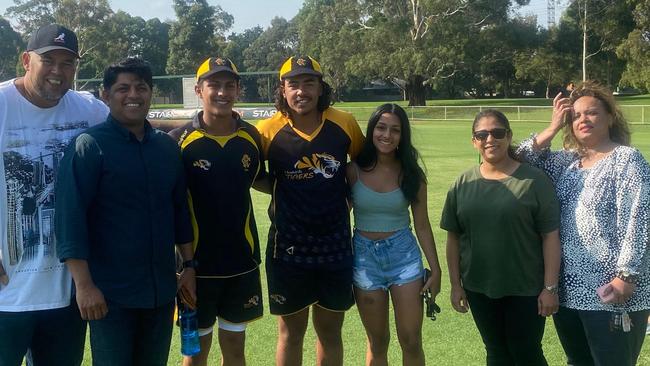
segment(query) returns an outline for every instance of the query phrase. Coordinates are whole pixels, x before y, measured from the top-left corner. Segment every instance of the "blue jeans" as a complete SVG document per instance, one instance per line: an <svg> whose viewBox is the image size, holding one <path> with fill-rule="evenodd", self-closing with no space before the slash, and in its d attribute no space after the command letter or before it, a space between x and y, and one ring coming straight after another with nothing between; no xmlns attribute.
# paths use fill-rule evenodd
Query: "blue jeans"
<svg viewBox="0 0 650 366"><path fill-rule="evenodd" d="M537 296L510 296L494 299L480 293L465 290L472 315L483 340L487 353L486 362L488 366L546 366L547 362L543 354L541 342L544 334L545 318L538 314Z"/></svg>
<svg viewBox="0 0 650 366"><path fill-rule="evenodd" d="M567 357L567 364L575 366L632 366L636 364L645 336L646 327L650 310L639 311L629 313L632 326L630 332L625 332L619 327L609 326L615 313L607 311L597 311L577 310L564 307L560 307L559 311L554 317L555 326L560 340Z"/></svg>
<svg viewBox="0 0 650 366"><path fill-rule="evenodd" d="M387 290L394 285L402 285L421 278L424 274L421 253L416 239L409 227L397 231L387 238L379 240L372 240L365 237L356 230L353 237L354 247L353 281L355 286L363 290L375 290L380 289Z"/></svg>
<svg viewBox="0 0 650 366"><path fill-rule="evenodd" d="M86 331L86 322L81 319L76 302L72 301L70 306L58 309L18 312L0 312L0 366L8 366L21 365L23 358L28 350L30 351L29 364L33 366L49 365L76 366L82 364Z"/></svg>
<svg viewBox="0 0 650 366"><path fill-rule="evenodd" d="M108 302L108 313L103 319L90 321L90 336L93 362L93 366L137 366L141 365L154 366L163 366L167 365L173 323L174 301L162 306L150 309L132 308L127 308Z"/></svg>

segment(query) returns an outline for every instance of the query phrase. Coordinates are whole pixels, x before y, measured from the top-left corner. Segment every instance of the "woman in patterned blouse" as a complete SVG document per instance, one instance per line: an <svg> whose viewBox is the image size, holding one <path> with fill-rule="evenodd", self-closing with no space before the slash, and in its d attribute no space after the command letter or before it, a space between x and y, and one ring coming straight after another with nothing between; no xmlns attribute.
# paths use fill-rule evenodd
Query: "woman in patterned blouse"
<svg viewBox="0 0 650 366"><path fill-rule="evenodd" d="M650 167L639 151L631 147L629 127L609 90L592 82L585 82L574 90L568 98L558 94L553 101L554 109L551 123L543 132L521 143L518 153L533 164L544 169L554 182L560 205L561 216L562 268L560 283L560 310L554 317L555 325L569 363L573 365L634 365L639 355L650 310L649 232L650 218ZM564 150L551 152L549 147L554 136L564 129Z"/></svg>

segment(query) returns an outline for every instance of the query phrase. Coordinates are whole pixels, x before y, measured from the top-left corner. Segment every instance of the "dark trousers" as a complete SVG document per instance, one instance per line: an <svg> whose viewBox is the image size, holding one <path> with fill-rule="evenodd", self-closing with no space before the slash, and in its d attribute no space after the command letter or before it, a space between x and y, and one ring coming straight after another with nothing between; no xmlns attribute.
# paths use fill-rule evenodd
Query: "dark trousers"
<svg viewBox="0 0 650 366"><path fill-rule="evenodd" d="M560 340L567 357L567 364L575 366L631 366L635 365L643 343L650 310L639 311L628 313L632 326L630 332L624 332L622 327L612 326L613 317L616 313L605 311L591 311L570 309L561 306L559 311L554 317L555 326Z"/></svg>
<svg viewBox="0 0 650 366"><path fill-rule="evenodd" d="M80 365L83 359L84 347L86 332L86 322L81 319L76 302L72 301L70 306L58 309L18 312L0 312L0 366L10 366L21 365L23 358L28 350L30 350L30 365L34 366L49 365L74 366Z"/></svg>
<svg viewBox="0 0 650 366"><path fill-rule="evenodd" d="M93 365L98 366L138 366L142 365L153 366L166 366L171 339L174 308L174 301L168 304L153 309L125 308L109 302L108 307L108 314L101 320L90 321L90 333Z"/></svg>
<svg viewBox="0 0 650 366"><path fill-rule="evenodd" d="M543 366L547 365L542 349L541 342L544 332L545 318L538 315L537 296L510 296L494 299L488 297L483 294L465 290L473 318L485 345L487 353L487 366L518 365Z"/></svg>

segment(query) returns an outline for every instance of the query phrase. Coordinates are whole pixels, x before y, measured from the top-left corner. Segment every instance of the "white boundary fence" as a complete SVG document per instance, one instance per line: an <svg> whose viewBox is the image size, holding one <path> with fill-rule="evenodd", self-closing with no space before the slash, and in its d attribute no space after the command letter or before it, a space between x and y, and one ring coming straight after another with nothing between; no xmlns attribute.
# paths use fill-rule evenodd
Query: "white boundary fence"
<svg viewBox="0 0 650 366"><path fill-rule="evenodd" d="M552 106L502 106L496 105L494 106L429 106L405 107L410 119L415 120L428 121L426 120L437 121L472 120L481 111L490 108L496 109L504 113L510 121L549 122L552 114ZM650 123L650 105L619 105L625 117L629 123L636 124L643 124ZM340 108L356 115L356 116L365 115L370 116L375 107L355 107L341 106Z"/></svg>
<svg viewBox="0 0 650 366"><path fill-rule="evenodd" d="M511 122L521 121L549 123L552 113L552 107L548 106L423 106L421 107L405 107L410 119L420 121L465 121L473 119L477 113L488 108L498 109L506 115ZM620 105L624 115L630 124L650 124L650 105ZM148 118L158 120L190 120L198 109L159 109L150 111ZM265 107L234 107L245 120L256 120L270 117L275 112L275 108L271 106ZM354 114L358 121L365 123L376 107L337 106L339 108Z"/></svg>

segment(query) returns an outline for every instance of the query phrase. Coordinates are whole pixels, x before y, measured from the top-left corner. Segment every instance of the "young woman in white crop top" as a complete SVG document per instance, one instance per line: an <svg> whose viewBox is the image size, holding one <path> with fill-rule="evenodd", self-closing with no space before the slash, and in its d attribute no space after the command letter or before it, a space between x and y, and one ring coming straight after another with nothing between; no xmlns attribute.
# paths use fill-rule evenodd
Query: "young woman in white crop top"
<svg viewBox="0 0 650 366"><path fill-rule="evenodd" d="M366 364L386 365L389 339L389 294L393 303L398 338L402 349L404 365L425 365L421 333L423 314L423 304L421 296L428 289L434 298L439 293L441 273L427 210L426 177L418 162L418 153L411 143L411 131L408 118L404 110L396 104L385 104L378 107L369 119L365 143L356 161L348 165L347 176L352 192L352 200L355 223L354 240L355 257L353 270L354 290L358 309L368 337ZM420 246L433 274L424 282ZM412 213L417 241L410 228L409 205Z"/></svg>

